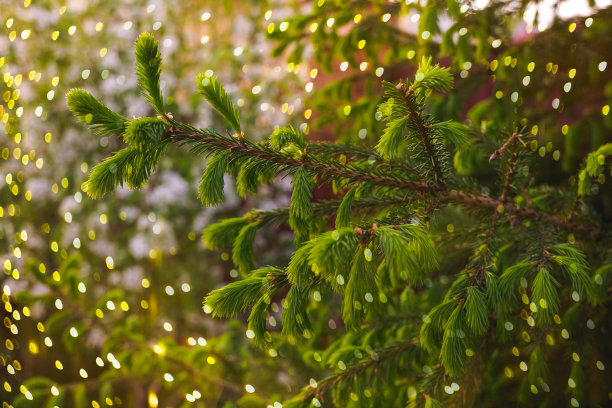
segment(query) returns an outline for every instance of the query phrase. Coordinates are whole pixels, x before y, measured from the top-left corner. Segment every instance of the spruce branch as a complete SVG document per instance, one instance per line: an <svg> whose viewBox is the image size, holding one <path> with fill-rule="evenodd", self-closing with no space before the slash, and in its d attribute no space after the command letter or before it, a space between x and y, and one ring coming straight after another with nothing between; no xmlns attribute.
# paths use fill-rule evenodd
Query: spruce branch
<svg viewBox="0 0 612 408"><path fill-rule="evenodd" d="M138 189L144 185L153 171L161 155L169 143L167 140L156 144L151 148L144 151L137 147L128 147L121 150L96 165L90 173L88 179L84 185L84 189L91 198L98 199L112 191L119 185L123 186L124 182L129 188Z"/></svg>
<svg viewBox="0 0 612 408"><path fill-rule="evenodd" d="M435 393L442 381L446 378L446 374L443 368L438 363L432 367L432 371L424 376L420 383L419 393L417 398L409 402L406 408L415 408L419 407L430 408L441 408L444 406L438 401L430 396Z"/></svg>
<svg viewBox="0 0 612 408"><path fill-rule="evenodd" d="M501 214L506 210L504 204L507 200L510 186L514 172L517 157L516 146L517 137L511 137L512 141L512 152L507 165L507 170L504 177L504 185L502 193L499 200L502 204L495 209L492 216L485 246L478 249L479 254L480 266L475 277L478 285L482 285L484 281L486 270L488 266L488 257L491 253L491 246L497 224ZM506 149L510 142L510 141L504 144L502 152Z"/></svg>
<svg viewBox="0 0 612 408"><path fill-rule="evenodd" d="M175 143L192 145L194 152L211 153L225 150L230 151L233 157L254 158L267 161L270 165L278 168L280 172L287 173L301 167L319 175L320 179L346 179L356 182L370 183L376 186L406 190L416 193L420 193L439 196L441 202L460 204L475 208L488 208L494 210L503 205L505 213L522 219L531 219L541 221L560 229L567 229L586 234L596 235L600 232L596 228L573 221L569 222L562 216L541 211L528 207L520 207L510 203L505 203L486 195L478 193L468 193L458 190L448 188L440 191L438 186L433 186L429 183L407 180L387 174L380 174L376 172L365 171L354 166L342 164L336 161L319 160L313 155L308 155L299 159L244 140L238 140L222 136L209 129L198 129L173 121L173 126L166 132L166 138L170 138Z"/></svg>
<svg viewBox="0 0 612 408"><path fill-rule="evenodd" d="M254 335L252 339L253 343L258 347L262 349L268 348L268 341L270 338L266 336L267 328L267 318L270 300L275 295L276 291L275 289L269 289L263 293L262 297L255 303L248 318L248 329L253 331Z"/></svg>
<svg viewBox="0 0 612 408"><path fill-rule="evenodd" d="M487 298L487 290L494 299L496 295L497 289L496 285L488 279L487 271L491 264L493 255L492 244L498 222L501 215L504 211L504 205L500 204L501 207L496 208L493 213L488 231L486 235L486 242L477 248L474 255L476 259L477 267L473 274L471 281L474 286L467 286L459 301L462 305L465 312L465 320L468 326L476 336L482 336L485 332L489 324L489 313L486 302ZM508 162L507 170L504 179L504 187L499 200L501 203L505 203L509 192L509 188L515 168L517 155L516 148L516 138L513 138L512 145L512 152ZM442 364L448 369L447 364L453 366L457 366L457 362L447 360ZM494 287L488 288L488 284L493 284ZM506 142L504 149L509 145Z"/></svg>
<svg viewBox="0 0 612 408"><path fill-rule="evenodd" d="M403 198L392 198L364 197L366 198L354 199L351 208L355 211L367 211L375 209L381 209L398 205L406 204L413 200L409 197ZM254 209L243 216L251 222L259 221L263 224L267 224L277 222L286 222L289 215L289 207L284 207L272 210L262 210ZM331 216L335 213L341 211L344 200L327 200L319 202L312 203L312 211L313 215L325 214ZM337 225L337 229L347 226L343 222L342 225Z"/></svg>
<svg viewBox="0 0 612 408"><path fill-rule="evenodd" d="M403 280L408 280L411 284L420 285L425 277L425 272L435 269L438 265L436 249L430 241L424 228L414 225L401 225L399 226L384 226L376 228L373 232L377 238L377 242L381 250L385 257L385 263L392 273Z"/></svg>
<svg viewBox="0 0 612 408"><path fill-rule="evenodd" d="M259 223L255 222L256 223L251 223L245 226L241 229L234 242L233 248L232 259L235 264L243 275L248 275L254 267L253 250L253 246L257 231L259 227Z"/></svg>
<svg viewBox="0 0 612 408"><path fill-rule="evenodd" d="M462 151L468 148L472 142L472 139L470 129L467 125L451 120L451 121L440 122L432 124L433 129L441 134L443 138L451 142L456 146L457 150Z"/></svg>
<svg viewBox="0 0 612 408"><path fill-rule="evenodd" d="M412 87L405 91L405 85L401 82L396 86L402 96L403 100L409 111L409 115L408 118L416 125L417 129L427 153L435 178L436 184L440 187L444 186L441 173L428 136L430 129L424 122L423 118L421 116L421 112L416 103L414 93L414 88Z"/></svg>
<svg viewBox="0 0 612 408"><path fill-rule="evenodd" d="M199 92L231 126L235 133L235 137L240 140L245 137L241 129L239 116L237 107L233 104L220 81L215 77L208 76L201 72L196 79Z"/></svg>
<svg viewBox="0 0 612 408"><path fill-rule="evenodd" d="M469 327L473 333L479 336L483 335L487 330L489 323L488 310L486 302L486 293L474 286L468 288L465 302L462 304L465 311L465 318Z"/></svg>
<svg viewBox="0 0 612 408"><path fill-rule="evenodd" d="M204 305L210 307L213 317L234 317L239 313L245 311L250 308L258 302L266 292L282 288L288 284L285 271L271 266L266 266L253 271L245 279L241 280L235 281L221 288L214 290L208 294L204 300Z"/></svg>
<svg viewBox="0 0 612 408"><path fill-rule="evenodd" d="M355 331L359 329L366 314L369 311L371 302L367 299L373 300L373 295L378 292L378 287L376 279L376 270L377 264L372 259L368 259L364 253L364 248L360 247L355 253L351 262L351 269L348 275L348 281L344 290L342 308L342 318L347 329ZM368 299L368 295L372 297Z"/></svg>
<svg viewBox="0 0 612 408"><path fill-rule="evenodd" d="M187 363L177 357L165 356L165 360L172 363L178 367L183 371L187 371L191 375L202 380L203 382L214 384L237 395L248 395L244 388L218 377L209 375ZM266 397L259 396L263 401ZM253 393L249 394L253 396Z"/></svg>
<svg viewBox="0 0 612 408"><path fill-rule="evenodd" d="M166 115L160 86L161 62L161 55L158 48L158 43L152 34L148 33L142 33L135 42L135 50L136 72L139 84L142 89L142 94L156 111L160 115Z"/></svg>
<svg viewBox="0 0 612 408"><path fill-rule="evenodd" d="M412 86L417 96L425 95L428 91L436 91L445 92L452 88L454 80L449 68L442 68L437 64L432 66L432 57L422 57L414 80ZM429 12L436 8L428 7Z"/></svg>
<svg viewBox="0 0 612 408"><path fill-rule="evenodd" d="M303 167L298 167L294 174L292 185L292 190L291 202L289 208L289 223L293 231L295 231L296 235L305 236L308 234L308 224L312 209L312 190L314 186L311 176Z"/></svg>
<svg viewBox="0 0 612 408"><path fill-rule="evenodd" d="M375 168L383 172L403 172L415 177L417 179L421 179L422 175L414 168L403 162L395 160L387 160L380 155L375 149L364 149L360 147L352 145L326 142L319 142L315 143L309 143L307 146L308 153L317 156L334 158L348 164L353 161L362 161L370 163Z"/></svg>
<svg viewBox="0 0 612 408"><path fill-rule="evenodd" d="M290 343L296 344L299 338L304 338L309 339L312 335L312 327L307 310L309 293L305 288L301 288L297 285L292 285L289 290L285 299L285 305L282 312L282 333L288 337Z"/></svg>
<svg viewBox="0 0 612 408"><path fill-rule="evenodd" d="M160 142L160 141L168 127L167 123L161 119L148 117L142 117L129 121L123 137L126 142L142 151L145 150L150 149Z"/></svg>
<svg viewBox="0 0 612 408"><path fill-rule="evenodd" d="M349 225L352 217L352 211L356 196L359 186L354 186L345 194L337 210L337 214L335 222L336 229L346 227Z"/></svg>
<svg viewBox="0 0 612 408"><path fill-rule="evenodd" d="M240 232L242 228L249 224L250 220L244 217L238 217L234 218L227 218L217 223L209 225L204 229L202 239L206 246L211 249L217 249L231 245L234 239Z"/></svg>
<svg viewBox="0 0 612 408"><path fill-rule="evenodd" d="M260 185L267 184L273 181L275 175L273 170L265 162L257 160L249 160L247 163L242 165L236 179L236 188L238 193L242 198L246 198L249 193L255 194Z"/></svg>
<svg viewBox="0 0 612 408"><path fill-rule="evenodd" d="M405 180L389 175L368 172L351 165L346 165L312 155L308 155L299 159L246 141L238 141L220 135L207 129L199 130L180 124L169 129L166 137L171 138L174 142L192 144L195 152L216 152L229 149L234 157L238 156L242 158L254 158L267 161L269 165L274 166L279 169L279 173L292 173L301 167L319 175L319 179L329 180L334 179L347 179L357 182L369 183L383 187L388 187L427 192L434 192L433 187L424 183Z"/></svg>
<svg viewBox="0 0 612 408"><path fill-rule="evenodd" d="M222 202L224 197L223 193L224 185L224 176L230 161L230 156L229 152L221 152L210 159L199 185L199 196L202 202L203 203L208 206L216 206Z"/></svg>
<svg viewBox="0 0 612 408"><path fill-rule="evenodd" d="M293 144L303 149L305 146L304 134L291 126L289 127L284 127L276 129L271 135L268 142L271 147L276 150L280 150L284 148L289 145Z"/></svg>
<svg viewBox="0 0 612 408"><path fill-rule="evenodd" d="M106 135L121 136L125 131L128 119L114 112L88 92L82 89L71 89L66 96L68 107L75 116L77 116L79 121L85 124L96 133L100 135Z"/></svg>
<svg viewBox="0 0 612 408"><path fill-rule="evenodd" d="M391 346L373 353L371 359L362 361L354 364L339 373L331 375L317 382L316 386L310 385L306 386L303 390L294 400L305 402L310 401L316 397L322 400L324 393L331 389L337 384L357 377L369 369L375 370L389 360L409 350L417 347L419 343L418 340L411 340L411 341Z"/></svg>
<svg viewBox="0 0 612 408"><path fill-rule="evenodd" d="M397 158L401 150L400 147L406 127L410 117L408 116L404 116L389 122L388 122L376 148L380 152L392 158Z"/></svg>

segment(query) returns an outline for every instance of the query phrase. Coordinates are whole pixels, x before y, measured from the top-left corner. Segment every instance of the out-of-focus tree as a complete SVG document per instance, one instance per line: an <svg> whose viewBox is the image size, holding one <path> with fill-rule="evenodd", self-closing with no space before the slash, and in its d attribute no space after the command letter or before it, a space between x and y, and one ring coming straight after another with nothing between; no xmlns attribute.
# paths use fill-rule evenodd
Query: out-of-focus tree
<svg viewBox="0 0 612 408"><path fill-rule="evenodd" d="M206 318L201 309L202 295L237 276L227 254L206 252L199 238L201 229L212 220L252 206L274 206L287 201L288 183L272 186L259 198L245 202L228 188L228 201L220 208L205 208L191 198L197 189L199 164L185 158L184 152L174 151L160 163L160 169L143 192L122 189L112 202L93 201L81 189L93 164L120 145L114 137L91 138L67 110L64 96L69 89L79 87L103 96L110 106L131 118L152 113L136 86L132 45L140 31L152 31L161 38L165 69L173 74L164 76L163 93L171 96L167 108L181 118L200 124L220 123L203 104L188 91L198 70L209 70L225 79L240 105L252 112L244 129L258 135L262 126L280 125L301 109L296 77L284 69L284 63L266 58L270 47L263 30L268 3L196 1L175 2L153 1L1 1L0 82L2 130L0 172L0 253L3 264L2 291L1 398L3 404L39 406L203 406L253 400L273 403L290 390L296 376L279 376L276 370L299 371L300 362L286 366L275 362L291 352L284 349L263 353L248 344L243 324L228 325ZM266 255L272 264L284 251L281 247ZM290 243L290 235L280 233L277 241Z"/></svg>

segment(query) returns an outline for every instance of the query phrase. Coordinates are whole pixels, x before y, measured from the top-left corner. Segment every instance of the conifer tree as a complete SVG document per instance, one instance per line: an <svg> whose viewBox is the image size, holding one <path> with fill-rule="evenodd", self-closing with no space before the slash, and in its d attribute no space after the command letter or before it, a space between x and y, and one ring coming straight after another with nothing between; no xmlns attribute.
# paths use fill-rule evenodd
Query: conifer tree
<svg viewBox="0 0 612 408"><path fill-rule="evenodd" d="M218 205L223 199L225 174L234 175L240 195L257 194L258 187L281 177L292 177L291 205L271 211L255 211L208 226L202 236L209 248L231 248L233 261L243 277L206 295L203 311L224 319L247 313L250 336L258 347L267 348L282 340L307 344L306 360L329 367L330 376L311 383L283 406L437 406L475 403L497 406L509 398L530 404L604 406L608 399L604 371L609 346L597 340L609 332L610 243L609 223L596 217L596 209L589 206L590 185L608 170L612 144L604 144L588 155L577 176L578 185L551 186L535 183L528 170L538 156L530 147L534 136L523 128L499 129L494 124L482 130L434 115L428 110L428 99L453 87L450 71L423 57L415 76L392 83L383 81L384 99L377 111L386 125L376 144L369 148L356 145L311 142L301 131L291 127L271 129L269 138L257 143L241 130L239 112L217 78L203 74L197 76L196 88L228 124L226 129L196 128L165 112L159 81L161 59L153 36L145 32L134 44L139 85L158 117L126 119L80 88L67 95L69 108L94 131L123 138L127 146L95 166L84 188L91 197L101 198L123 184L135 189L144 186L163 152L174 144L209 160L198 191L205 205ZM259 230L278 222L285 223L295 232L295 251L285 265L260 265L252 247ZM463 177L451 159L479 142L488 145L489 167L500 176L493 182ZM282 335L268 324L272 299L282 299ZM339 314L344 325L343 334L326 343L327 318ZM338 199L314 202L313 188L331 183Z"/></svg>

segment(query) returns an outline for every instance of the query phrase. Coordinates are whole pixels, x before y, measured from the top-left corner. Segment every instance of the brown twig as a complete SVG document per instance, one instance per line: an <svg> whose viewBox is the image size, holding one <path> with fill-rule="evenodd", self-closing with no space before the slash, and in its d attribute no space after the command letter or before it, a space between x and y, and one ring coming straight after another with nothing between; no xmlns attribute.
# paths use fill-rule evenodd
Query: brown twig
<svg viewBox="0 0 612 408"><path fill-rule="evenodd" d="M516 151L517 147L516 142L516 138L514 144L513 142L512 152L510 157L508 161L508 168L505 177L505 181L503 191L499 201L506 202L508 197L509 189L513 176L516 163L517 153Z"/></svg>
<svg viewBox="0 0 612 408"><path fill-rule="evenodd" d="M518 132L514 132L510 137L501 147L493 152L489 158L489 162L491 162L499 157L502 157L505 151L509 145L516 141L518 137Z"/></svg>
<svg viewBox="0 0 612 408"><path fill-rule="evenodd" d="M570 221L572 220L575 214L578 204L580 201L580 195L577 193L574 199L572 204L571 209L567 217L567 220Z"/></svg>

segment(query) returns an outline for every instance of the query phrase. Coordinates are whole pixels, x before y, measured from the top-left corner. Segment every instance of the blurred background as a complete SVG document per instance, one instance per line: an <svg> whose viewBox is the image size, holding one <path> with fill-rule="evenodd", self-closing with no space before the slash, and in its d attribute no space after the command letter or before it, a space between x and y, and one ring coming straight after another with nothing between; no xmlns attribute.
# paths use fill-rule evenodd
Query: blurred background
<svg viewBox="0 0 612 408"><path fill-rule="evenodd" d="M73 87L85 88L116 111L132 118L153 114L137 88L133 65L133 43L140 32L152 32L159 41L163 59L162 89L174 117L200 127L223 124L195 93L195 75L210 70L218 76L239 107L245 132L254 140L266 136L277 126L293 124L316 140L335 140L373 146L382 127L375 113L381 96L380 79L391 81L411 75L421 57L431 55L455 74L456 88L449 96L436 96L430 110L441 118L458 119L485 130L494 125L508 131L524 128L537 137L532 147L543 158L533 173L552 184L574 182L577 159L610 139L612 86L610 60L612 20L609 1L533 2L526 1L468 2L310 1L0 0L0 119L0 250L2 299L0 337L0 399L4 406L95 407L117 406L152 407L278 406L314 378L319 378L329 369L308 349L325 349L342 323L323 303L314 312L319 330L309 345L291 345L279 337L278 314L267 317L271 335L279 338L274 348L262 351L250 344L244 317L230 322L215 320L202 311L202 298L210 291L239 277L228 252L206 250L200 239L203 227L222 218L240 215L253 208L268 210L288 205L290 181L282 178L243 201L230 183L226 183L226 202L218 208L204 208L197 198L197 185L206 164L183 149L172 149L142 192L123 188L99 201L92 200L80 189L92 166L121 147L117 139L95 136L76 121L65 106L65 93ZM285 265L293 245L290 230L282 225L257 235L257 262L261 265ZM487 178L486 155L477 145L453 159L463 174ZM605 216L611 217L610 190L604 177L592 186L595 202ZM316 200L333 196L333 191L316 191ZM279 312L283 299L275 300L271 310Z"/></svg>
<svg viewBox="0 0 612 408"><path fill-rule="evenodd" d="M3 130L1 135L0 244L3 296L0 362L2 367L0 401L43 406L49 397L49 406L112 406L179 406L200 400L213 407L217 401L236 401L251 394L280 399L299 378L288 365L281 375L265 366L283 367L276 351L266 353L249 346L243 325L210 319L200 308L207 292L237 277L228 255L204 250L200 230L211 221L252 208L276 207L288 203L288 183L282 182L245 203L230 187L226 192L227 202L219 208L204 208L197 198L197 186L205 163L178 149L172 151L144 191L119 190L107 200L93 201L80 189L93 165L121 147L117 139L96 137L75 121L65 104L65 93L73 87L85 88L113 109L131 118L152 114L139 91L133 69L133 42L143 30L156 34L164 60L163 91L174 114L189 123L208 127L218 120L194 93L196 73L209 70L220 76L229 92L238 95L246 130L257 137L303 113L299 78L268 56L271 46L265 35L267 3L188 1L178 3L159 1L1 1L1 21L0 58ZM272 264L281 256L283 240L291 241L290 234L275 233L275 250L262 252L262 260Z"/></svg>

